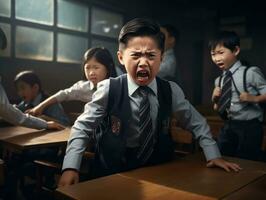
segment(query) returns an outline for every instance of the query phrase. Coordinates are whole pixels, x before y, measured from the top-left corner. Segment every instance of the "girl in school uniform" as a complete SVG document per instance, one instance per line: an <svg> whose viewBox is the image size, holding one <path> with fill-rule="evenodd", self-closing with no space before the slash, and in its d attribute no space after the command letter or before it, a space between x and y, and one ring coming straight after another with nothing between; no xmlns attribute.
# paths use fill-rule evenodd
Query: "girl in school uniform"
<svg viewBox="0 0 266 200"><path fill-rule="evenodd" d="M86 103L91 101L93 93L97 90L97 83L101 81L110 77L116 77L116 73L114 65L113 59L110 53L106 48L102 47L97 47L95 48L91 48L85 52L84 57L82 68L83 76L84 76L84 80L79 81L69 88L61 90L44 101L32 109L27 112L36 116L42 114L44 109L48 106L55 103L65 101L76 100L81 101Z"/></svg>

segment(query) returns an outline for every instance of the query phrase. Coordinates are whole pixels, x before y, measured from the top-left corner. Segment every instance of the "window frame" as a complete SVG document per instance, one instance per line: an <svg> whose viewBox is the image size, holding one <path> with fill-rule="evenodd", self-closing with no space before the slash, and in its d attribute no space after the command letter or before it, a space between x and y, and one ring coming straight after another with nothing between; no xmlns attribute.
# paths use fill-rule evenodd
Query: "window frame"
<svg viewBox="0 0 266 200"><path fill-rule="evenodd" d="M46 63L50 63L68 65L72 65L70 66L76 65L80 66L82 62L78 63L70 62L65 62L57 61L58 37L58 33L66 34L78 37L87 38L88 44L87 43L88 48L91 48L92 40L101 40L105 42L117 43L117 38L100 35L95 34L91 33L91 29L92 9L95 8L108 11L106 12L112 12L115 14L121 15L123 24L124 23L125 17L124 12L118 9L111 6L103 5L105 3L92 2L92 3L82 0L76 0L75 2L81 3L87 6L88 10L88 28L87 32L77 31L66 28L58 27L57 25L58 15L57 17L58 11L58 4L57 0L54 0L54 21L53 25L40 24L38 23L16 19L15 14L15 6L16 0L11 0L11 13L10 17L0 16L0 23L6 23L10 25L10 38L11 42L10 49L10 56L1 56L1 58L7 62L13 60L29 63L39 63L44 66ZM52 61L38 60L27 58L19 58L15 56L15 43L16 33L15 31L17 26L21 26L43 30L47 31L51 31L53 35L53 44L52 51L53 49L52 57Z"/></svg>

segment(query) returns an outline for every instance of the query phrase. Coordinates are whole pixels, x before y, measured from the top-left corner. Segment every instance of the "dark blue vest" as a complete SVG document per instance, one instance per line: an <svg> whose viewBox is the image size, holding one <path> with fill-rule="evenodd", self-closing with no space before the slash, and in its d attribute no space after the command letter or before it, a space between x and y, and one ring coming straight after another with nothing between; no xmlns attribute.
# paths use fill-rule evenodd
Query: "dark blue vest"
<svg viewBox="0 0 266 200"><path fill-rule="evenodd" d="M140 166L140 164L136 157L137 148L126 148L126 133L129 128L131 117L131 113L130 100L128 94L127 75L123 75L116 78L111 78L107 111L108 115L105 119L105 123L100 126L100 130L96 137L96 154L92 170L93 177L103 176L135 168ZM174 150L173 143L170 132L170 121L172 106L172 94L170 85L167 81L157 78L157 84L159 107L157 121L156 143L154 151L147 164L153 164L169 160L172 158Z"/></svg>

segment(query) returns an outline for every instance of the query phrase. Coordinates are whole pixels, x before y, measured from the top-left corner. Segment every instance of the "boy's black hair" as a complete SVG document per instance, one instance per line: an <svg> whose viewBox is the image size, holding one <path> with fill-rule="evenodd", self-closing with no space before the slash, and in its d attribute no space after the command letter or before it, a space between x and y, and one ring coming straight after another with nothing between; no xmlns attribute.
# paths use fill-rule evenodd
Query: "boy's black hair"
<svg viewBox="0 0 266 200"><path fill-rule="evenodd" d="M19 81L22 81L30 85L30 86L34 86L36 83L39 87L40 92L42 92L42 88L40 79L39 78L34 72L35 71L23 71L19 73L15 76L14 82L16 86Z"/></svg>
<svg viewBox="0 0 266 200"><path fill-rule="evenodd" d="M116 77L117 75L115 69L114 62L111 54L106 48L102 47L94 47L96 48L91 48L86 51L84 55L82 67L83 78L86 79L84 67L85 65L90 59L95 58L97 62L98 62L105 66L107 70L107 76L106 78L112 77Z"/></svg>
<svg viewBox="0 0 266 200"><path fill-rule="evenodd" d="M210 50L214 50L215 49L217 45L222 45L232 51L234 51L237 45L238 46L240 47L240 39L238 35L235 32L231 31L220 31L215 37L209 41L209 45Z"/></svg>
<svg viewBox="0 0 266 200"><path fill-rule="evenodd" d="M7 46L7 40L5 34L1 28L0 29L0 49L2 49L2 50L6 48Z"/></svg>
<svg viewBox="0 0 266 200"><path fill-rule="evenodd" d="M148 36L153 38L157 44L162 53L164 52L164 44L165 38L164 34L160 31L160 27L159 24L152 20L144 18L136 18L126 23L122 28L120 32L118 40L119 44L119 49L123 49L127 44L129 40L133 37L144 36Z"/></svg>
<svg viewBox="0 0 266 200"><path fill-rule="evenodd" d="M180 33L177 28L176 28L172 25L168 24L164 24L160 26L165 29L166 29L167 33L168 31L169 36L174 37L176 41L178 41L180 36Z"/></svg>

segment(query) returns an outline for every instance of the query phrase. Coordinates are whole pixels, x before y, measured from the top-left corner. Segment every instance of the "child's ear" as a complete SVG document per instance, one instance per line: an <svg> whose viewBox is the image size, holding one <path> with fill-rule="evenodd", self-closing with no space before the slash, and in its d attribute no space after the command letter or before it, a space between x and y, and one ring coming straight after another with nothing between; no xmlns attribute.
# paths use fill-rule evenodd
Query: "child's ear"
<svg viewBox="0 0 266 200"><path fill-rule="evenodd" d="M236 46L234 52L233 52L235 56L238 56L240 52L240 47L238 46Z"/></svg>
<svg viewBox="0 0 266 200"><path fill-rule="evenodd" d="M119 61L121 65L124 65L123 58L123 53L120 49L118 52L117 50L117 56Z"/></svg>

